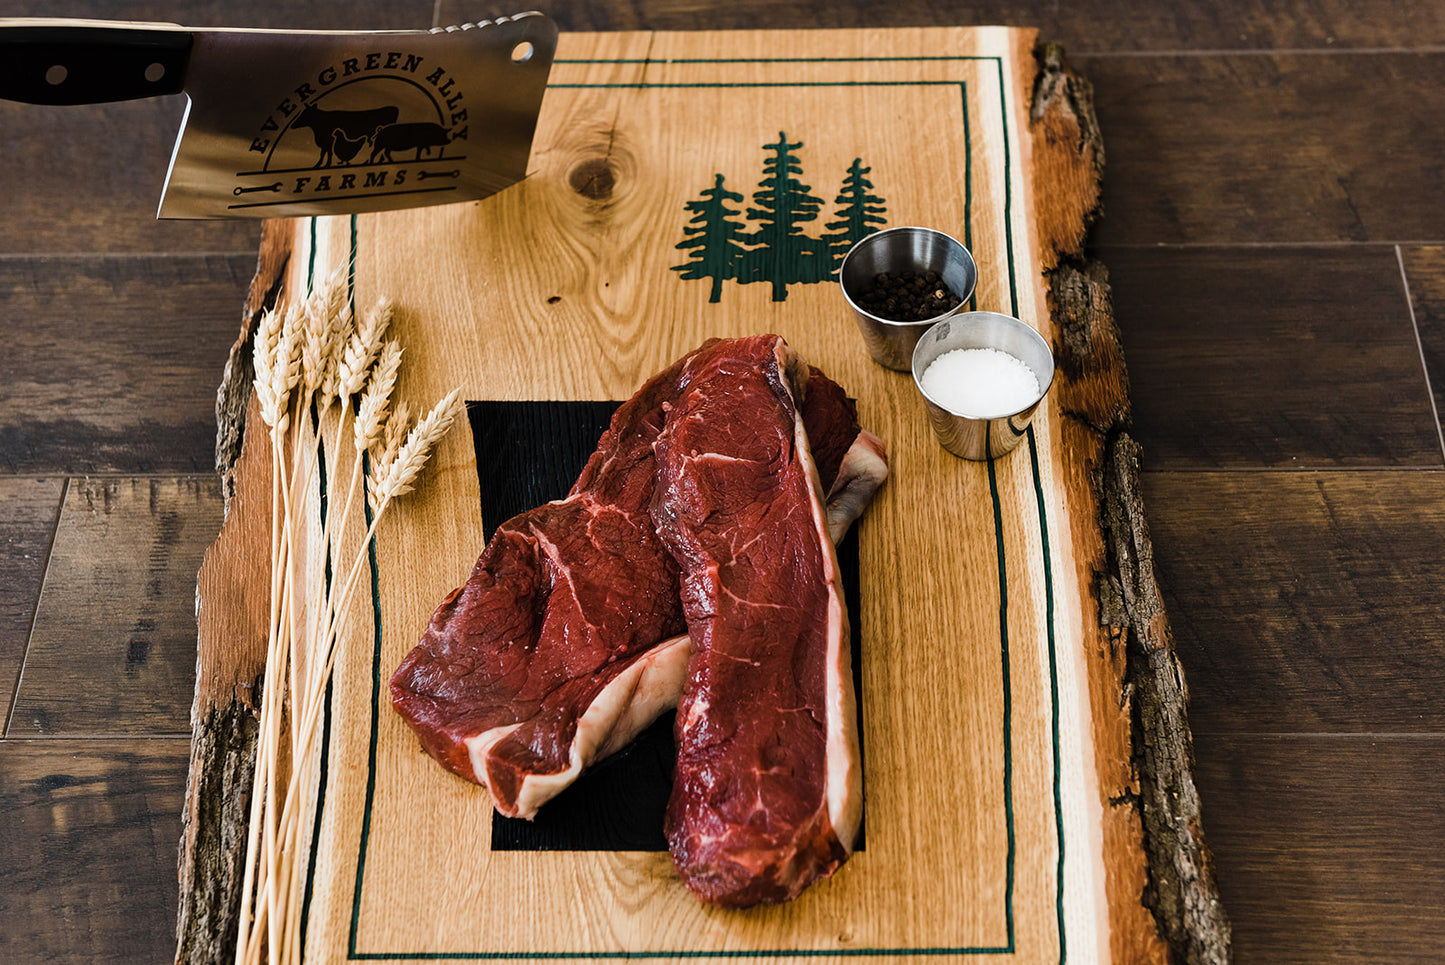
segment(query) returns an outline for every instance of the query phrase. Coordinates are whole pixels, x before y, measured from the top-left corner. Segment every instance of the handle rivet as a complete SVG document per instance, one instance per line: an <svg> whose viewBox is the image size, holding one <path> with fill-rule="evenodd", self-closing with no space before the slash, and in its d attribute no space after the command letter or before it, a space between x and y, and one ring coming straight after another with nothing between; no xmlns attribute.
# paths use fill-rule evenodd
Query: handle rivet
<svg viewBox="0 0 1445 965"><path fill-rule="evenodd" d="M52 86L57 86L64 83L68 75L68 69L63 65L57 64L48 68L44 76L46 83Z"/></svg>
<svg viewBox="0 0 1445 965"><path fill-rule="evenodd" d="M145 70L144 74L145 80L151 83L159 82L165 74L165 69L164 64L158 63L151 63Z"/></svg>

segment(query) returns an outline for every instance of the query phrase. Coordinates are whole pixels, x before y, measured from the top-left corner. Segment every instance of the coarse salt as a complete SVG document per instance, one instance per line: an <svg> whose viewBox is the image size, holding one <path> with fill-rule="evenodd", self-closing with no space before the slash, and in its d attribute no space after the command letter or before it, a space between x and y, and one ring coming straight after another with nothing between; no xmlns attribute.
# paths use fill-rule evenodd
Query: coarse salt
<svg viewBox="0 0 1445 965"><path fill-rule="evenodd" d="M1007 353L993 348L955 349L940 354L925 370L920 380L921 388L935 403L956 414L981 418L996 418L1014 414L1033 404L1040 396L1038 379L1026 363Z"/></svg>

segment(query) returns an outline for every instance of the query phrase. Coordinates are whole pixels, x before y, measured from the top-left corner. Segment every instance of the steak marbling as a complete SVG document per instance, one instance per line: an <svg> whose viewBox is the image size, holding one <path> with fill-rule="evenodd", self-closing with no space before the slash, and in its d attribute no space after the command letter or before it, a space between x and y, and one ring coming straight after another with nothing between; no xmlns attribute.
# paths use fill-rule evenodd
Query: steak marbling
<svg viewBox="0 0 1445 965"><path fill-rule="evenodd" d="M680 699L691 648L680 605L677 565L657 537L650 515L656 469L653 447L669 410L683 389L689 361L731 343L710 342L648 381L617 413L567 497L523 513L498 527L465 585L452 592L437 609L423 637L391 677L393 707L410 724L428 753L453 772L488 787L500 813L527 819L592 763L618 750ZM880 442L858 427L854 410L841 389L815 369L810 370L803 413L808 433L818 439L817 458L829 483L828 516L833 539L841 538L887 475Z"/></svg>
<svg viewBox="0 0 1445 965"><path fill-rule="evenodd" d="M681 565L681 597L693 646L676 723L678 759L665 827L675 865L687 886L702 900L734 908L792 899L818 878L829 875L850 855L861 818L862 790L846 609L818 471L796 400L806 388L807 368L778 336L759 336L691 357L683 374L684 389L656 442L658 482L652 513L660 536Z"/></svg>
<svg viewBox="0 0 1445 965"><path fill-rule="evenodd" d="M618 410L568 496L520 514L497 528L465 584L441 602L422 639L391 676L392 705L416 731L426 751L454 773L487 786L500 813L526 818L572 781L595 757L616 749L675 701L676 682L659 683L657 678L679 678L686 658L685 629L676 593L677 567L656 537L648 512L654 476L653 442L662 426L664 405L675 393L682 360L652 379Z"/></svg>

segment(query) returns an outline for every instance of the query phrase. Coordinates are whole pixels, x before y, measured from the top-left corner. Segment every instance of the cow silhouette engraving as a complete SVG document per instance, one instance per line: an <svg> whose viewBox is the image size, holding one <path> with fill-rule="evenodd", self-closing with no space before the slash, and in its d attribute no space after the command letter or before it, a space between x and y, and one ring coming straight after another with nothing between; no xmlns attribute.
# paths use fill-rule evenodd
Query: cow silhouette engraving
<svg viewBox="0 0 1445 965"><path fill-rule="evenodd" d="M293 122L294 126L309 128L320 151L315 167L330 167L339 159L342 164L348 163L359 154L366 142L374 141L377 131L395 123L399 115L397 106L387 106L364 110L323 110L308 104Z"/></svg>
<svg viewBox="0 0 1445 965"><path fill-rule="evenodd" d="M367 163L393 163L392 151L416 150L414 161L420 161L424 153L429 153L432 148L438 148L437 159L441 157L441 148L452 141L450 132L440 124L425 122L393 123L376 130L372 136L372 151Z"/></svg>

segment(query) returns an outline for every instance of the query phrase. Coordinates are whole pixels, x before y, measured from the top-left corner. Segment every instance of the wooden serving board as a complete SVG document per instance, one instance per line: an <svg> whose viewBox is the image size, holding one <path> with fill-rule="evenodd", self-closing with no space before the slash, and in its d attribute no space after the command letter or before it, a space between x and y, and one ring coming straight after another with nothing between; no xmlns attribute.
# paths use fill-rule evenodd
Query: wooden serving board
<svg viewBox="0 0 1445 965"><path fill-rule="evenodd" d="M236 874L256 731L251 709L264 655L270 468L262 432L247 432L249 331L261 306L301 298L337 266L350 263L354 304L392 298L406 354L399 394L422 408L457 385L478 404L624 400L649 376L708 337L777 332L857 398L860 422L887 441L893 473L856 530L859 679L866 794L866 845L834 876L787 905L736 912L702 906L678 883L666 851L596 845L562 850L499 849L488 794L437 767L389 706L386 681L447 592L464 581L484 543L482 471L547 461L546 445L480 445L467 425L445 440L416 493L388 514L368 549L371 581L335 669L310 825L306 945L309 961L878 956L1020 962L1224 960L1228 940L1196 814L1182 689L1152 575L1127 426L1127 387L1102 269L1078 259L1097 202L1102 153L1085 85L1026 29L959 29L563 35L525 181L486 201L375 215L269 223L244 330L222 393L222 464L231 494L227 521L200 574L200 653L178 960L219 959L234 937ZM1060 375L1021 447L989 464L957 460L937 445L910 376L871 363L834 279L782 256L745 283L722 274L689 245L693 220L725 188L733 227L755 233L764 167L787 152L819 212L801 231L822 242L862 192L886 225L929 224L967 242L980 268L975 307L1021 316L1053 342Z"/></svg>

